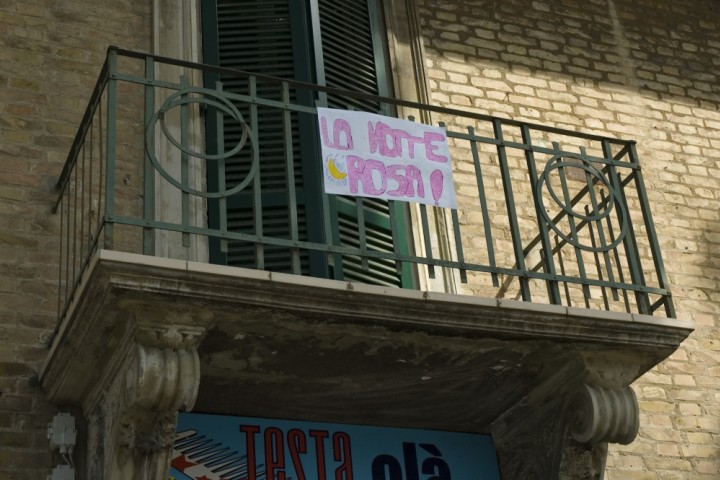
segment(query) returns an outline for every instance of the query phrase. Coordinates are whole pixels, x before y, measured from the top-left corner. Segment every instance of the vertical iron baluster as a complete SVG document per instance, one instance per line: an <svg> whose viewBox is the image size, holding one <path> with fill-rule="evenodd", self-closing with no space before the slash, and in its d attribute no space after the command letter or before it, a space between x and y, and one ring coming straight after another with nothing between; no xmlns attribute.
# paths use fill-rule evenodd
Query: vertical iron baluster
<svg viewBox="0 0 720 480"><path fill-rule="evenodd" d="M398 277L402 278L404 266L404 263L398 259L403 253L400 246L403 242L400 237L400 224L408 224L403 213L407 211L402 207L403 203L398 204L393 200L388 200L388 209L391 232L393 249L395 257L395 270ZM382 102L379 113L388 116L393 116L393 104L386 102ZM401 218L398 220L398 211Z"/></svg>
<svg viewBox="0 0 720 480"><path fill-rule="evenodd" d="M654 223L652 216L642 175L638 160L638 156L635 142L630 142L630 149L631 163L638 166L635 172L635 184L646 229L660 288L666 289L670 287L660 250L659 242L657 236ZM665 305L666 315L672 318L676 317L674 306L670 297L665 295Z"/></svg>
<svg viewBox="0 0 720 480"><path fill-rule="evenodd" d="M562 257L562 249L561 245L559 241L559 237L557 235L554 237L555 241L555 248L557 252L558 259L558 263L560 268L561 274L564 277L566 273L564 265L564 261ZM567 281L564 281L563 284L564 288L564 292L566 297L567 307L572 306L571 298Z"/></svg>
<svg viewBox="0 0 720 480"><path fill-rule="evenodd" d="M635 286L645 286L645 282L642 264L635 236L634 229L630 220L630 216L627 199L624 191L622 178L613 166L611 170L615 183L615 187L619 193L618 199L622 205L622 211L628 216L626 224L628 229L623 239L623 243L625 248L630 270L631 280ZM650 314L650 304L648 294L640 291L635 291L636 302L639 314ZM636 172L634 171L629 174L633 176ZM622 220L619 224L623 225Z"/></svg>
<svg viewBox="0 0 720 480"><path fill-rule="evenodd" d="M145 144L144 167L144 175L143 210L144 220L146 225L143 229L143 253L147 255L155 255L155 229L149 225L155 221L155 170L150 159L150 153L155 154L155 142L150 146L146 140ZM149 128L156 128L150 123L154 115L155 107L155 88L151 83L155 76L154 67L154 58L148 55L145 59L145 77L147 81L144 92L145 98L145 125ZM149 131L144 133L148 135Z"/></svg>
<svg viewBox="0 0 720 480"><path fill-rule="evenodd" d="M602 281L604 279L602 270L599 253L595 250L593 253L598 277L598 279ZM593 225L592 227L592 222L588 222L588 227L590 235L591 244L594 249L597 248L597 243L595 239L595 235ZM610 310L606 289L603 285L601 288L601 292L604 304L606 310ZM586 216L590 216L590 209L586 204L585 209ZM598 230L600 230L602 222L598 222Z"/></svg>
<svg viewBox="0 0 720 480"><path fill-rule="evenodd" d="M65 203L63 200L64 194L63 192L60 202L60 231L59 252L58 273L59 271L58 284L58 322L61 318L64 310L63 293L63 249L64 247L63 234L65 227L65 217L64 213Z"/></svg>
<svg viewBox="0 0 720 480"><path fill-rule="evenodd" d="M369 271L369 265L367 253L368 252L366 224L365 218L364 201L363 197L356 197L356 211L358 227L358 238L359 248L361 252L361 267L363 271Z"/></svg>
<svg viewBox="0 0 720 480"><path fill-rule="evenodd" d="M71 212L70 191L71 184L66 187L67 196L66 199L66 219L67 225L65 246L66 244L65 259L66 268L65 275L65 300L64 307L66 308L69 301L70 293L72 290L71 263L71 258L72 258L70 249L71 247L71 223L70 216Z"/></svg>
<svg viewBox="0 0 720 480"><path fill-rule="evenodd" d="M226 165L224 156L225 150L225 132L224 115L221 109L217 108L215 112L216 119L215 120L217 126L216 131L216 139L215 139L218 158L216 161L217 177L217 187L219 192L225 191L227 187L226 184ZM220 244L220 252L226 256L228 253L228 242L226 235L228 232L227 207L227 199L223 194L217 198L218 204L218 227L221 233ZM215 83L215 88L219 96L222 96L223 84L220 80Z"/></svg>
<svg viewBox="0 0 720 480"><path fill-rule="evenodd" d="M597 225L600 243L603 250L603 257L605 264L609 282L614 282L614 274L609 252L606 248L609 244L606 239L605 232L601 221L597 221ZM597 201L597 196L588 177L588 187L592 204L594 213L599 214L600 210L600 206ZM608 162L614 162L611 145L607 140L603 140L602 146L604 157ZM614 301L618 301L619 297L617 288L612 287L611 291ZM601 206L606 209L613 206L609 203L602 202ZM584 157L586 151L581 150ZM586 177L590 174L586 172Z"/></svg>
<svg viewBox="0 0 720 480"><path fill-rule="evenodd" d="M569 192L565 171L565 167L561 166L557 169L560 178L560 182L566 209L568 222L570 229L570 236L577 244L580 240L575 222L575 218L572 213L573 206L572 199ZM578 266L578 271L581 281L583 294L585 298L586 306L589 306L590 292L588 285L585 282L587 278L584 264L584 260L581 249L573 245ZM553 148L559 155L561 151L558 142L553 142ZM556 160L561 161L562 157L558 156Z"/></svg>
<svg viewBox="0 0 720 480"><path fill-rule="evenodd" d="M429 279L435 279L435 269L432 261L433 257L432 250L432 242L430 233L428 218L426 204L420 204L419 206L423 236L425 247L425 254L428 261L427 266Z"/></svg>
<svg viewBox="0 0 720 480"><path fill-rule="evenodd" d="M83 138L81 170L82 170L80 184L80 219L79 223L80 225L79 242L80 274L82 273L85 262L85 217L84 219L85 211L85 192L87 153L86 142Z"/></svg>
<svg viewBox="0 0 720 480"><path fill-rule="evenodd" d="M468 125L467 129L470 136L470 144L473 157L474 167L478 189L478 195L483 219L485 239L487 250L489 266L493 269L497 267L494 250L494 244L492 234L491 222L487 205L487 201L480 159L476 141L474 127ZM491 275L493 286L500 287L498 274L492 271Z"/></svg>
<svg viewBox="0 0 720 480"><path fill-rule="evenodd" d="M105 214L103 201L105 197L105 193L104 191L107 187L106 170L105 159L104 152L105 154L104 141L108 138L104 134L104 127L103 122L104 118L102 98L99 103L98 111L99 137L98 146L99 181L98 196L97 231L98 238L97 241L99 245L99 241L100 232L105 226Z"/></svg>
<svg viewBox="0 0 720 480"><path fill-rule="evenodd" d="M420 204L419 206L421 221L421 225L423 233L423 239L425 247L425 254L428 261L427 265L428 273L428 277L431 279L435 279L435 267L432 261L433 257L432 248L432 242L430 234L429 224L427 212L427 208L424 204ZM415 118L413 115L408 116L408 120L414 122Z"/></svg>
<svg viewBox="0 0 720 480"><path fill-rule="evenodd" d="M337 245L332 230L332 222L330 212L329 194L322 193L321 197L325 242L332 246ZM331 278L337 279L341 279L342 263L342 255L328 251L327 254L328 267L332 270Z"/></svg>
<svg viewBox="0 0 720 480"><path fill-rule="evenodd" d="M260 154L259 151L260 146L259 141L259 122L257 102L257 78L254 76L248 76L248 83L249 95L251 100L250 105L250 121L252 153L252 159L253 165L257 165L257 169L253 178L253 212L254 232L261 240L264 236L262 198L261 175L261 169L259 163ZM264 260L264 245L262 241L255 242L255 254L256 268L263 271L265 267ZM226 208L221 208L221 212L225 212L220 221L225 221L225 229L227 229L227 215ZM219 170L224 171L224 160L221 160L222 168ZM221 207L225 206L224 199L221 203ZM227 251L227 241L225 241L225 247ZM224 175L222 184L224 189Z"/></svg>
<svg viewBox="0 0 720 480"><path fill-rule="evenodd" d="M93 206L92 203L93 199L94 177L93 178L94 169L94 121L91 116L89 130L89 137L87 142L90 146L89 161L89 174L88 197L88 208L87 217L88 239L87 237L88 258L92 253L94 240L95 238L95 232L92 227Z"/></svg>
<svg viewBox="0 0 720 480"><path fill-rule="evenodd" d="M78 262L78 249L77 245L78 241L78 234L77 230L78 220L78 169L77 161L75 161L72 174L73 179L72 182L72 213L72 266L71 279L73 286L73 291L77 281L79 273Z"/></svg>
<svg viewBox="0 0 720 480"><path fill-rule="evenodd" d="M181 152L180 151L181 182L182 188L180 193L181 197L181 223L184 229L190 225L190 217L189 194L187 190L189 187L189 157L188 153L189 139L189 116L188 111L189 107L185 100L187 100L187 94L181 95L180 118ZM190 234L186 232L182 232L182 245L185 247L190 247ZM180 75L180 84L183 89L187 88L189 84L188 79L186 75Z"/></svg>
<svg viewBox="0 0 720 480"><path fill-rule="evenodd" d="M541 260L545 260L543 263L543 270L555 278L556 273L548 230L547 224L540 210L542 207L540 201L541 192L539 192L537 187L538 179L537 169L532 146L532 140L529 127L524 124L521 128L521 133L524 145L526 145L525 154L530 182L531 190L533 197L538 228L542 246L541 255ZM562 304L558 282L555 280L549 280L546 282L550 303L559 305Z"/></svg>
<svg viewBox="0 0 720 480"><path fill-rule="evenodd" d="M290 101L289 86L287 82L282 82L282 100L285 105L283 108L283 123L284 149L286 157L286 173L288 192L289 224L291 239L295 245L291 248L291 256L292 272L295 274L301 274L301 269L299 249L297 243L299 239L297 211L297 203L295 185L294 165L292 135L291 113L288 108Z"/></svg>
<svg viewBox="0 0 720 480"><path fill-rule="evenodd" d="M455 252L457 256L457 260L461 265L465 262L460 229L459 220L456 207L455 209L451 209L451 214L453 229L453 233L455 240ZM462 283L467 283L467 271L463 268L459 269L460 278ZM439 215L442 219L442 210L437 207L433 209L437 219ZM441 121L437 124L446 131L446 123ZM449 259L451 260L451 252L448 252ZM447 133L446 132L447 137L451 136Z"/></svg>
<svg viewBox="0 0 720 480"><path fill-rule="evenodd" d="M451 214L453 226L453 231L455 239L455 245L458 263L462 265L465 263L464 254L462 243L462 239L457 209L451 209ZM467 271L464 267L459 269L460 278L462 283L467 283Z"/></svg>
<svg viewBox="0 0 720 480"><path fill-rule="evenodd" d="M618 275L619 281L623 284L625 283L623 270L619 253L618 248L613 249L615 263L618 270ZM614 228L609 217L606 220L608 230L608 234L611 242L615 242L617 238L614 232ZM631 308L626 288L622 288L622 294L627 314L631 312ZM605 196L605 192L601 190L601 200L605 205L613 199Z"/></svg>
<svg viewBox="0 0 720 480"><path fill-rule="evenodd" d="M493 128L495 137L498 141L497 148L506 205L510 227L514 253L517 266L522 273L519 279L521 296L524 301L531 301L531 295L525 262L524 254L515 205L514 196L512 190L512 183L505 145L503 135L501 119L495 119L493 122Z"/></svg>
<svg viewBox="0 0 720 480"><path fill-rule="evenodd" d="M321 199L323 220L324 238L327 245L334 246L340 245L339 232L338 226L338 238L335 237L333 230L333 224L338 221L338 217L332 218L329 194L323 192ZM342 261L342 255L328 250L326 256L330 273L330 277L339 280L344 280L344 275ZM317 92L317 98L314 103L316 107L327 107L327 94L324 92Z"/></svg>
<svg viewBox="0 0 720 480"><path fill-rule="evenodd" d="M104 248L109 249L113 249L113 235L115 184L116 136L116 118L117 86L115 77L117 69L117 52L111 48L108 53L108 58L109 78L107 88L107 107L106 164L105 217L105 229Z"/></svg>
<svg viewBox="0 0 720 480"><path fill-rule="evenodd" d="M390 222L393 247L393 251L396 259L395 262L396 274L401 277L403 273L403 262L397 259L402 253L400 247L401 242L399 240L399 227L395 209L397 208L394 200L388 200L388 206L389 220Z"/></svg>

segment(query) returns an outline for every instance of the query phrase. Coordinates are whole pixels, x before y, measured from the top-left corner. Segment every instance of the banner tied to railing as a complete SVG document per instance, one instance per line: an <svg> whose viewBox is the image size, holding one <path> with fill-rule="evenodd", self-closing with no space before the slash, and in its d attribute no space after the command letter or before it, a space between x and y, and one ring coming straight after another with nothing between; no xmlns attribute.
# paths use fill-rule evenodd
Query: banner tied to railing
<svg viewBox="0 0 720 480"><path fill-rule="evenodd" d="M317 108L322 149L324 188L326 193L413 202L448 208L457 208L447 136L444 128L364 112Z"/></svg>

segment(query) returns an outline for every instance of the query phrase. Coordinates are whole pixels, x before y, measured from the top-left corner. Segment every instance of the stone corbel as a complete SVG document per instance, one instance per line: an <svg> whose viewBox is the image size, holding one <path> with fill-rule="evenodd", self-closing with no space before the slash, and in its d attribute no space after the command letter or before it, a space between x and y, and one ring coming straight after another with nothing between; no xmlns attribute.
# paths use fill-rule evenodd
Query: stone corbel
<svg viewBox="0 0 720 480"><path fill-rule="evenodd" d="M580 443L586 444L609 443L629 444L636 438L639 428L639 409L635 393L630 387L616 388L605 388L583 384L579 389L572 404L574 417L571 429L573 438Z"/></svg>
<svg viewBox="0 0 720 480"><path fill-rule="evenodd" d="M127 342L115 365L106 376L107 388L101 389L107 393L98 397L98 406L95 411L102 412L90 421L96 425L98 440L104 437L104 451L95 457L94 468L104 470L103 478L110 480L153 480L167 477L178 412L192 409L197 396L200 378L200 365L197 348L204 331L198 328L169 326L157 327L144 326L138 328Z"/></svg>
<svg viewBox="0 0 720 480"><path fill-rule="evenodd" d="M493 426L493 433L499 458L503 478L539 479L543 480L581 478L592 480L602 480L604 471L608 443L628 444L634 440L639 428L639 409L634 392L629 386L611 388L571 381L554 389L546 385L505 413Z"/></svg>
<svg viewBox="0 0 720 480"><path fill-rule="evenodd" d="M121 426L121 444L126 447L144 453L153 453L171 445L175 424L171 425L170 432L166 432L164 417L174 417L175 412L190 410L194 404L198 389L200 374L199 358L194 345L195 337L174 329L163 332L148 330L141 332L146 338L140 340L134 347L125 377L125 410ZM147 422L153 417L158 418L159 422Z"/></svg>

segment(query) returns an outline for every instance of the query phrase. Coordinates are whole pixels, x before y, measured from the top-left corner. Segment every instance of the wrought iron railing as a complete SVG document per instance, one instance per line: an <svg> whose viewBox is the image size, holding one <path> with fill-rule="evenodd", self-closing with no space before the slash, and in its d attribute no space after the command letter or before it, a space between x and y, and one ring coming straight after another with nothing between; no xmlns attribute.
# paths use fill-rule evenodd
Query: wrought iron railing
<svg viewBox="0 0 720 480"><path fill-rule="evenodd" d="M379 262L389 263L401 276L410 266L416 287L431 288L439 269L461 293L644 314L660 312L675 317L635 143L434 106L350 92L111 48L58 182L59 195L53 210L61 216L59 315L62 319L94 251L99 248L124 250L151 255L177 256L190 249L196 259L204 260L203 251L215 247L226 255L233 245L245 245L251 267L271 269L276 251L286 252L288 272L307 275L306 259L319 256L331 267L346 258L356 259L360 270L370 270ZM459 208L450 210L411 204L388 209L391 229L396 235L402 223L408 226L409 250L375 248L359 204L355 243L342 243L332 231L333 219L328 195L322 195L320 203L299 205L303 183L297 175L304 153L297 141L318 142L312 125L317 105L337 104L339 98L355 105L371 104L381 112L418 118L445 126L450 143ZM284 184L280 230L266 227L262 208L270 208L264 196L274 184ZM241 229L225 213L237 196L244 196L249 212ZM326 230L321 243L305 233L311 216ZM263 169L268 158L281 158L280 171ZM207 121L215 122L214 138L205 139ZM207 208L216 208L215 220L207 221ZM234 173L225 167L237 159ZM330 269L336 279L341 268ZM211 168L217 175L207 180Z"/></svg>

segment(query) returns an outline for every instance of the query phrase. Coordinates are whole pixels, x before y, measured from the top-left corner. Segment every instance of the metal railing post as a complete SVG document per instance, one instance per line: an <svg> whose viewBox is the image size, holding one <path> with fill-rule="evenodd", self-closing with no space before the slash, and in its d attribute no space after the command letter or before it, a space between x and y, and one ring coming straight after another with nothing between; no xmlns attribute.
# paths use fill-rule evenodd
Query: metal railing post
<svg viewBox="0 0 720 480"><path fill-rule="evenodd" d="M117 51L112 48L108 50L108 82L107 87L106 156L105 216L105 222L103 248L108 249L113 249L114 225L115 184L116 164L116 130L117 120L116 116L117 106L117 82L116 78L117 68Z"/></svg>
<svg viewBox="0 0 720 480"><path fill-rule="evenodd" d="M155 169L152 164L150 157L150 149L155 150L156 142L148 145L147 138L148 132L145 130L144 155L144 164L143 168L144 172L143 207L144 220L147 226L143 230L143 253L147 255L155 255L155 228L150 226L155 220ZM155 128L151 123L155 110L155 87L151 82L155 77L155 62L153 57L147 56L145 59L145 79L149 81L145 86L145 97L144 101L145 107L145 112L144 116L146 128Z"/></svg>

